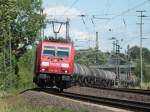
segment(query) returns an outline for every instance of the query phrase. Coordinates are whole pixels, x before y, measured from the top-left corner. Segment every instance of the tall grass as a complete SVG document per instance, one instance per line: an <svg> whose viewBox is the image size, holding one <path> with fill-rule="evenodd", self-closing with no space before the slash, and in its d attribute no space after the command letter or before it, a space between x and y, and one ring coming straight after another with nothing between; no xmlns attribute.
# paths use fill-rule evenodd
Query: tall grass
<svg viewBox="0 0 150 112"><path fill-rule="evenodd" d="M73 112L75 111L65 109L63 108L58 108L51 106L43 106L31 105L31 104L26 102L20 97L15 97L17 96L12 97L12 95L8 95L4 93L0 92L0 112Z"/></svg>

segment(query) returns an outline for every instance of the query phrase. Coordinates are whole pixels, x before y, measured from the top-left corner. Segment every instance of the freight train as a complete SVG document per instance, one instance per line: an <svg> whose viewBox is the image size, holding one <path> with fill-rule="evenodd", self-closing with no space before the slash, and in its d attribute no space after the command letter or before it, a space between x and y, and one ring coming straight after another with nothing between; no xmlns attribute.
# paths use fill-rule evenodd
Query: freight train
<svg viewBox="0 0 150 112"><path fill-rule="evenodd" d="M90 68L86 66L78 64L74 64L74 48L71 43L48 42L42 42L37 46L36 51L35 72L33 80L34 83L40 87L44 88L46 87L50 87L57 88L60 92L64 90L63 89L71 87L72 85L76 85L94 87L112 87L115 85L116 81L116 74L113 72L102 70L98 69ZM133 77L126 79L123 74L120 79L121 84L128 86L129 85L133 85L135 82Z"/></svg>

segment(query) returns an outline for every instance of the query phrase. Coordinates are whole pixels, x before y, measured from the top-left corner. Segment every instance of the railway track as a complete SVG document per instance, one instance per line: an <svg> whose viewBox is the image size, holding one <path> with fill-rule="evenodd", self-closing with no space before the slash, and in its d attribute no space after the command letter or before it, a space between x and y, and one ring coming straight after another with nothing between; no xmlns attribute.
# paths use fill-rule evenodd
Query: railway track
<svg viewBox="0 0 150 112"><path fill-rule="evenodd" d="M78 94L74 93L66 92L59 93L52 91L51 91L47 89L45 90L44 88L43 90L39 90L50 94L52 94L68 98L76 100L85 101L83 102L88 102L96 104L105 105L118 108L130 110L133 110L137 112L138 111L143 111L145 112L150 111L150 103L142 102L134 101L126 100L116 99L110 98L100 97L85 95Z"/></svg>
<svg viewBox="0 0 150 112"><path fill-rule="evenodd" d="M99 104L103 104L119 108L129 109L139 111L150 111L150 103L140 102L126 100L122 100L109 98L99 97L84 95L77 94L65 92L61 94L63 96L75 99L89 102Z"/></svg>
<svg viewBox="0 0 150 112"><path fill-rule="evenodd" d="M98 88L101 89L113 91L124 92L125 92L138 94L149 95L150 95L150 90L139 89L135 89L121 88Z"/></svg>

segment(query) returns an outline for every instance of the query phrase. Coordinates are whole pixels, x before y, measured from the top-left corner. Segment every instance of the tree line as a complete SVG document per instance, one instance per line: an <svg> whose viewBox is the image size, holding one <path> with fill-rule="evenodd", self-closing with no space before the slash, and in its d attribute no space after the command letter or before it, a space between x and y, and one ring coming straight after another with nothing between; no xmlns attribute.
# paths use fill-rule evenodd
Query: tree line
<svg viewBox="0 0 150 112"><path fill-rule="evenodd" d="M99 50L97 52L96 49L88 48L90 49L82 50L77 50L75 56L75 61L76 63L80 63L86 65L100 65L111 64L115 64L116 55L115 53L107 52L103 52ZM140 48L138 46L134 46L132 47L125 53L119 53L120 66L121 65L126 65L130 63L131 64L136 66L133 72L140 80ZM150 50L146 48L142 48L143 52L142 54L143 56L143 70L144 78L144 82L150 82L150 71L149 67L150 63ZM115 60L113 62L115 63L109 63L111 57L111 60Z"/></svg>
<svg viewBox="0 0 150 112"><path fill-rule="evenodd" d="M23 63L21 59L25 56L28 51L27 52L27 47L28 45L33 43L36 39L36 37L39 37L41 28L45 27L44 20L46 16L41 13L42 9L42 0L1 0L0 3L0 88L7 89L5 88L14 87L18 87L21 76L19 70L21 70L21 64L19 63Z"/></svg>

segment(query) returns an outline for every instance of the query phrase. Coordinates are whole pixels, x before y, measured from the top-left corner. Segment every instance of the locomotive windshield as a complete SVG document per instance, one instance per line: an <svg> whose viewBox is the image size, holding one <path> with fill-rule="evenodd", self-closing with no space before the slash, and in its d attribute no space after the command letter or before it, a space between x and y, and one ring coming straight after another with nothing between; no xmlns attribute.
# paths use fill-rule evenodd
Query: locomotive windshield
<svg viewBox="0 0 150 112"><path fill-rule="evenodd" d="M43 53L43 55L51 56L55 56L55 49L57 49L53 46L44 46Z"/></svg>
<svg viewBox="0 0 150 112"><path fill-rule="evenodd" d="M59 47L57 49L57 56L60 57L69 57L69 48Z"/></svg>
<svg viewBox="0 0 150 112"><path fill-rule="evenodd" d="M49 56L53 56L64 57L69 57L69 48L61 47L57 47L57 48L53 46L44 46L43 51L43 55Z"/></svg>

